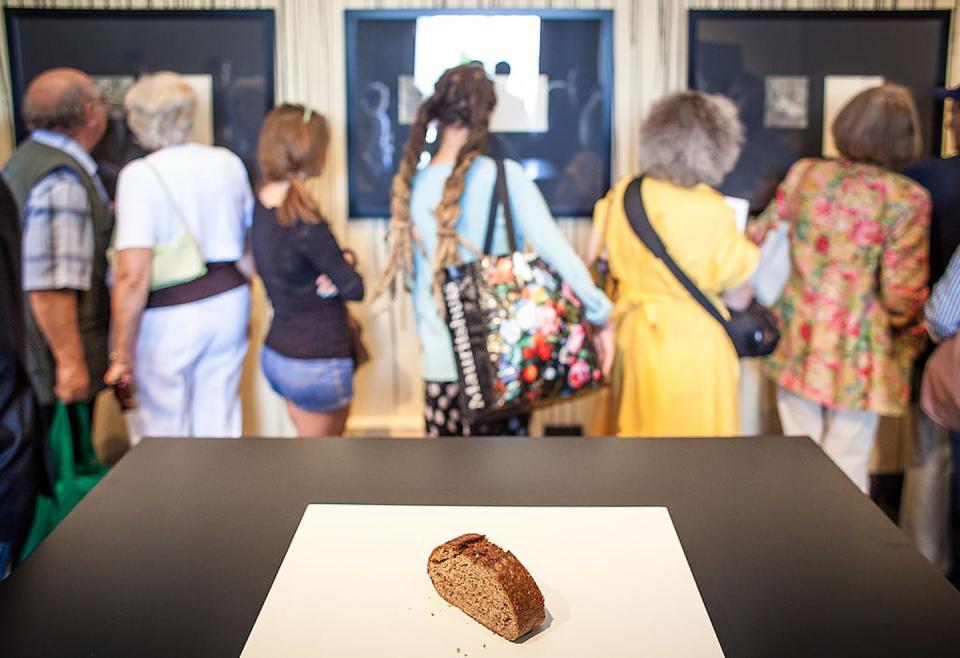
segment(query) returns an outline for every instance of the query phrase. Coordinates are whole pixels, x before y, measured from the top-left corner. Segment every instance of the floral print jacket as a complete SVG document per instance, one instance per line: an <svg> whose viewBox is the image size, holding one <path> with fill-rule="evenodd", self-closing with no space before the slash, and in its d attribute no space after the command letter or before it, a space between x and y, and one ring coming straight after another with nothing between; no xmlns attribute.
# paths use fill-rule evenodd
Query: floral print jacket
<svg viewBox="0 0 960 658"><path fill-rule="evenodd" d="M766 360L765 371L779 386L830 408L852 411L870 411L885 415L902 415L909 401L911 365L926 341L922 320L923 303L927 297L930 203L927 191L906 177L872 166L848 162L807 159L796 162L777 191L776 198L748 229L749 236L759 244L780 219L790 223L791 274L783 293L773 310L780 320L782 338L777 350Z"/></svg>

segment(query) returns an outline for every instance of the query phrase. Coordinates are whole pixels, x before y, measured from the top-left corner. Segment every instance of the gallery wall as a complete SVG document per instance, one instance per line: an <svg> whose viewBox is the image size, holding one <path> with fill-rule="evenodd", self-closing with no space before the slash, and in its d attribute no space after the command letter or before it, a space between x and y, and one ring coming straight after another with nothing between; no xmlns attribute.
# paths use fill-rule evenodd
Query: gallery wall
<svg viewBox="0 0 960 658"><path fill-rule="evenodd" d="M637 158L637 135L640 119L652 101L664 92L685 88L687 77L687 22L689 9L815 9L826 10L873 9L953 9L960 16L960 0L822 0L818 1L758 0L537 0L522 2L488 0L419 2L415 0L127 0L43 1L3 2L4 7L144 9L275 9L276 17L276 100L307 103L327 115L334 130L327 175L311 183L340 239L358 252L360 268L371 285L384 264L386 220L348 221L345 127L346 119L343 13L344 9L415 8L575 8L614 10L614 100L612 170L614 180L633 171ZM356 433L419 435L422 428L417 346L412 312L407 299L368 301L354 309L364 322L373 360L357 373L357 391L350 427ZM256 368L256 350L251 350L250 366L244 383L245 431L249 434L289 434L291 429L281 402L271 393ZM605 404L602 394L553 407L535 415L535 430L546 424L584 424L588 430L600 428ZM745 431L759 431L765 424L765 415L756 366L745 366ZM6 43L2 43L5 98L0 105L0 161L5 161L13 149ZM589 234L589 221L561 217L560 224L574 246L583 251ZM254 311L252 345L262 342L269 312L261 292ZM960 82L959 48L952 48L948 79L955 84Z"/></svg>

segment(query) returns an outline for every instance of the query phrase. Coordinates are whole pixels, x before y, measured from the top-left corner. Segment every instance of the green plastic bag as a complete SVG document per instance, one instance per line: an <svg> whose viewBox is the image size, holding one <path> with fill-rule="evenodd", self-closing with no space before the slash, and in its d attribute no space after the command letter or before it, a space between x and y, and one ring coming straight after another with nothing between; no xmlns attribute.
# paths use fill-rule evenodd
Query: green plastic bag
<svg viewBox="0 0 960 658"><path fill-rule="evenodd" d="M55 497L38 496L32 525L20 559L25 559L99 481L109 469L98 462L93 446L90 414L86 405L74 405L71 409L58 401L50 431L50 442L57 475L55 486ZM70 416L72 410L78 422L80 454L75 456Z"/></svg>

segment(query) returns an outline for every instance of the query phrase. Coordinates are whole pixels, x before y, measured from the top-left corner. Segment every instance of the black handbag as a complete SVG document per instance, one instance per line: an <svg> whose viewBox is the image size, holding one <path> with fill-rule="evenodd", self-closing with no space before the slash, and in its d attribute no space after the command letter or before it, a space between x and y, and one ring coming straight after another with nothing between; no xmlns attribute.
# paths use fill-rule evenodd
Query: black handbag
<svg viewBox="0 0 960 658"><path fill-rule="evenodd" d="M642 176L633 180L628 186L624 195L624 208L631 227L641 241L654 256L663 262L674 276L693 297L724 329L730 338L739 357L762 357L773 352L780 338L775 318L769 309L754 300L748 308L742 311L731 311L730 319L725 318L716 307L699 289L671 257L660 237L651 224L644 208L641 191Z"/></svg>
<svg viewBox="0 0 960 658"><path fill-rule="evenodd" d="M485 422L498 418L529 412L532 408L591 390L601 385L603 380L599 360L592 343L583 305L562 278L537 256L519 251L509 200L503 161L497 160L498 173L491 204L482 259L447 268L443 288L447 325L451 333L461 392L461 416L466 423ZM499 256L491 255L497 212L499 206L503 207L510 253Z"/></svg>

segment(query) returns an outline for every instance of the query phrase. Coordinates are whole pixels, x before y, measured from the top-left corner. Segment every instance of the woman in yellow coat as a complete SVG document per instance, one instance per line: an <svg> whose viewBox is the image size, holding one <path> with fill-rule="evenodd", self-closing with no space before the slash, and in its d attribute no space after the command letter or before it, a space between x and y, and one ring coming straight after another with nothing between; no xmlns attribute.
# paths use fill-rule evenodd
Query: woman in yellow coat
<svg viewBox="0 0 960 658"><path fill-rule="evenodd" d="M630 226L623 204L624 193L633 176L619 181L595 207L595 229L605 244L610 271L618 286L614 316L617 322L617 344L622 360L622 384L617 433L621 436L729 436L739 434L738 394L739 366L736 352L724 329L696 301L642 243ZM649 220L680 267L722 312L747 306L753 293L747 281L759 262L759 249L737 230L734 212L711 186L719 185L738 159L744 133L734 105L727 99L695 92L685 92L668 96L656 103L641 129L642 198Z"/></svg>

